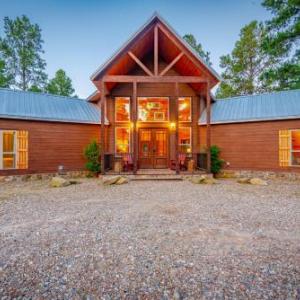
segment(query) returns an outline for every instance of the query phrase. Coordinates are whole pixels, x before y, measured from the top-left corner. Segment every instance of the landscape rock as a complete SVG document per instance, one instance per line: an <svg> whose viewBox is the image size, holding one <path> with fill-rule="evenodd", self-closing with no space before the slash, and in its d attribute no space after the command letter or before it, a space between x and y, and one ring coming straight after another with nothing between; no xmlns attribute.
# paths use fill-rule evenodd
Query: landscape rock
<svg viewBox="0 0 300 300"><path fill-rule="evenodd" d="M199 183L204 184L216 184L217 182L218 181L213 178L210 178L208 177L206 178L202 181Z"/></svg>
<svg viewBox="0 0 300 300"><path fill-rule="evenodd" d="M222 171L216 175L217 178L221 178L226 179L236 178L237 176L236 177L236 172L232 171Z"/></svg>
<svg viewBox="0 0 300 300"><path fill-rule="evenodd" d="M199 184L203 182L201 181L203 181L207 178L203 175L195 175L197 176L192 176L190 179L191 182L195 184Z"/></svg>
<svg viewBox="0 0 300 300"><path fill-rule="evenodd" d="M117 184L115 183L123 177L119 175L118 175L116 176L104 176L102 177L102 181L104 185L110 185Z"/></svg>
<svg viewBox="0 0 300 300"><path fill-rule="evenodd" d="M61 177L56 176L51 179L51 181L50 185L53 187L65 187L71 184L69 181Z"/></svg>
<svg viewBox="0 0 300 300"><path fill-rule="evenodd" d="M251 178L249 182L250 184L255 185L261 185L265 186L268 185L267 182L259 178Z"/></svg>
<svg viewBox="0 0 300 300"><path fill-rule="evenodd" d="M124 177L121 177L115 184L119 185L128 183L129 182L128 178Z"/></svg>
<svg viewBox="0 0 300 300"><path fill-rule="evenodd" d="M250 182L250 178L239 178L237 181L238 183L243 184L249 184Z"/></svg>

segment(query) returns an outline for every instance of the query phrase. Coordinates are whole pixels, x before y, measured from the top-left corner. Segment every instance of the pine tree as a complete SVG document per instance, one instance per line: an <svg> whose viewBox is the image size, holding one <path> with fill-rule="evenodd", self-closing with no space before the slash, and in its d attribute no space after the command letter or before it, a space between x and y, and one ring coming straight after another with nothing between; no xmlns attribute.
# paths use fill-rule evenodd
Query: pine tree
<svg viewBox="0 0 300 300"><path fill-rule="evenodd" d="M39 26L30 22L29 18L23 15L22 17L18 17L13 20L7 17L4 18L4 38L0 38L0 51L5 62L7 72L12 79L12 86L24 90L28 90L33 85L40 87L44 85L47 78L47 76L44 71L46 64L41 56L44 52L42 47L43 41L41 35L41 30Z"/></svg>
<svg viewBox="0 0 300 300"><path fill-rule="evenodd" d="M50 80L47 86L46 87L46 91L49 93L64 96L73 96L75 90L74 89L72 85L72 81L66 74L64 70L60 69L56 72L56 73L54 78Z"/></svg>
<svg viewBox="0 0 300 300"><path fill-rule="evenodd" d="M220 57L220 65L224 70L222 76L224 80L220 85L217 91L216 98L224 98L234 96L249 94L254 94L272 90L269 83L263 75L266 69L268 69L276 62L276 58L266 53L262 48L262 44L266 36L267 32L263 24L256 21L253 21L241 29L239 41L238 39L231 54Z"/></svg>

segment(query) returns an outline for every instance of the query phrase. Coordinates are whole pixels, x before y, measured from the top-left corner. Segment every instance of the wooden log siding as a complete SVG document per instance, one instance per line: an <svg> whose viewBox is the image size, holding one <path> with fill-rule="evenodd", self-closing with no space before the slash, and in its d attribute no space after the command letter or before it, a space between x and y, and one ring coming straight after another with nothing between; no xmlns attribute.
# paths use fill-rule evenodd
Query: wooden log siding
<svg viewBox="0 0 300 300"><path fill-rule="evenodd" d="M52 122L28 121L22 120L0 119L0 128L5 130L22 130L28 131L28 169L17 170L0 170L0 175L14 175L19 174L57 172L57 168L59 165L63 165L67 171L84 170L85 160L83 154L83 149L91 140L95 139L99 142L100 125L66 123Z"/></svg>
<svg viewBox="0 0 300 300"><path fill-rule="evenodd" d="M227 169L242 170L249 170L264 171L268 170L273 171L287 171L300 172L300 167L286 167L280 166L279 159L279 133L281 130L300 129L300 119L297 120L268 121L262 122L256 122L242 123L211 125L211 144L219 146L221 150L221 157L231 165L225 167ZM206 126L199 126L200 146L205 146Z"/></svg>

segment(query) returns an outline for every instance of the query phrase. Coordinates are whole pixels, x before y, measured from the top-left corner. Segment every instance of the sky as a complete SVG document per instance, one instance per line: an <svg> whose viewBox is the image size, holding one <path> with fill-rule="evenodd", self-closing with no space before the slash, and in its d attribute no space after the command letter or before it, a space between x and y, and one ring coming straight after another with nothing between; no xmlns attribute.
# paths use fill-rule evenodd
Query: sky
<svg viewBox="0 0 300 300"><path fill-rule="evenodd" d="M87 97L96 89L90 79L90 75L116 51L119 47L157 11L182 36L187 33L192 33L201 44L205 50L210 52L213 68L220 73L219 60L220 56L231 52L238 37L241 28L252 20L263 21L270 18L270 13L261 6L261 0L155 0L122 0L116 1L109 0L0 0L0 36L3 36L3 18L7 16L13 18L25 14L30 18L31 22L39 24L44 42L44 58L47 63L46 71L51 79L59 68L64 69L72 80L77 95L82 98Z"/></svg>

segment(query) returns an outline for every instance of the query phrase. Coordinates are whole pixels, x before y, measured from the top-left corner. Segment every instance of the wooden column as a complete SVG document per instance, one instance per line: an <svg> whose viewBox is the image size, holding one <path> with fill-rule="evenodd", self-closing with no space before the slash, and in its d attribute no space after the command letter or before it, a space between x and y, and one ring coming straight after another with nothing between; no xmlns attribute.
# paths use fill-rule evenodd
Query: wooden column
<svg viewBox="0 0 300 300"><path fill-rule="evenodd" d="M178 148L178 138L179 140L178 132L179 128L178 115L179 115L178 111L178 107L179 89L178 82L175 82L175 119L176 128L175 129L175 150L176 168L176 174L179 174L180 170L179 169L179 160L178 162L179 157Z"/></svg>
<svg viewBox="0 0 300 300"><path fill-rule="evenodd" d="M210 83L208 80L207 84L206 99L206 118L207 122L206 135L207 156L207 172L210 173L211 171L211 155L210 151L211 145L211 106L210 85Z"/></svg>
<svg viewBox="0 0 300 300"><path fill-rule="evenodd" d="M131 121L133 125L132 131L133 129L132 135L133 139L132 143L133 149L133 171L135 175L137 173L137 169L138 149L138 140L137 133L138 135L137 128L137 82L133 82L132 104L131 110L132 108L132 115L131 113L132 119Z"/></svg>
<svg viewBox="0 0 300 300"><path fill-rule="evenodd" d="M101 127L100 138L100 142L101 150L100 148L101 158L101 172L104 176L105 172L104 160L105 148L105 102L106 98L105 91L105 83L102 81L101 80L100 86L101 100L100 98L101 117Z"/></svg>

